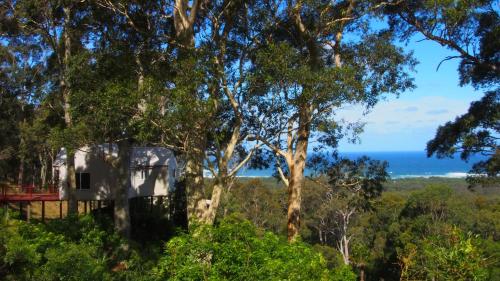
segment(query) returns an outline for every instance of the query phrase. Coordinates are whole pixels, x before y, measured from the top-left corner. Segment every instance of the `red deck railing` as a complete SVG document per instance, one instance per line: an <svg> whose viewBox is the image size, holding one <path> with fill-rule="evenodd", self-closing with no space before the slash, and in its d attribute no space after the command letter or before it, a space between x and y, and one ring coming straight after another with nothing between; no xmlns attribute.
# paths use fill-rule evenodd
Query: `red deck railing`
<svg viewBox="0 0 500 281"><path fill-rule="evenodd" d="M0 197L0 201L7 202L32 201L59 201L59 193L57 187L50 184L47 189L38 188L34 185L30 185L23 185L19 188L19 192L8 193L8 189L3 185L2 190Z"/></svg>

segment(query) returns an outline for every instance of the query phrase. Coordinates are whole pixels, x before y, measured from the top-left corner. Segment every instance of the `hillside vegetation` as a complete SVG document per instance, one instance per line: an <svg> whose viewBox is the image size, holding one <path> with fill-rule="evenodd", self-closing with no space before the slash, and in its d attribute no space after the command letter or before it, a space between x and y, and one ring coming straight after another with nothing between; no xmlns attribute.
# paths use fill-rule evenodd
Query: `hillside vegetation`
<svg viewBox="0 0 500 281"><path fill-rule="evenodd" d="M345 226L340 215L343 198L328 198L325 188L311 182L307 183L308 195L304 199L311 208L306 209L300 242L290 244L286 242L286 190L278 185L274 179L243 179L234 186L221 203L221 219L213 226L200 225L189 232L174 228L167 223L159 223L158 217L165 215L157 205L151 214L146 202L133 212L139 217L140 229L135 232L130 251L123 250L121 238L113 233L109 215L104 212L78 217L51 220L47 223L28 223L15 219L16 214L11 212L10 219L2 221L0 236L0 273L4 280L267 280L356 280L362 277L367 280L497 280L500 275L500 193L490 191L487 195L454 186L462 180L428 179L397 180L388 184L391 188L370 202L370 208L355 213ZM344 233L349 239L349 257L347 265L338 247ZM393 187L406 185L410 182L415 185L407 189ZM344 225L348 232L342 233Z"/></svg>

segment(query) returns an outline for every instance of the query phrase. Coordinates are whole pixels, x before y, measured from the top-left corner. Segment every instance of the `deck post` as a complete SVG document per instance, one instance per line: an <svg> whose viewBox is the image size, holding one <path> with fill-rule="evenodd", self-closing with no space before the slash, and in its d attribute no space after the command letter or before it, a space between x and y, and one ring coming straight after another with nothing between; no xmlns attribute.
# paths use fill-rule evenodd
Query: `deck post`
<svg viewBox="0 0 500 281"><path fill-rule="evenodd" d="M27 222L30 222L31 218L31 202L28 202L27 207L27 213L26 218L27 216Z"/></svg>
<svg viewBox="0 0 500 281"><path fill-rule="evenodd" d="M69 208L70 208L69 204L70 205L68 202L67 207L67 214L68 216L71 212ZM76 206L79 207L79 202L80 201L76 200L75 201ZM76 213L77 216L79 212L79 208L78 209L77 207Z"/></svg>
<svg viewBox="0 0 500 281"><path fill-rule="evenodd" d="M23 202L21 201L19 201L19 205L20 219L23 219L24 215L23 214Z"/></svg>
<svg viewBox="0 0 500 281"><path fill-rule="evenodd" d="M9 220L9 205L7 201L4 201L3 204L4 212L4 216L5 220Z"/></svg>
<svg viewBox="0 0 500 281"><path fill-rule="evenodd" d="M87 214L88 201L84 201L84 214Z"/></svg>
<svg viewBox="0 0 500 281"><path fill-rule="evenodd" d="M159 196L158 199L158 203L161 209L162 209L163 205L163 196Z"/></svg>
<svg viewBox="0 0 500 281"><path fill-rule="evenodd" d="M101 210L102 205L101 200L98 200L97 203L97 207L100 214Z"/></svg>
<svg viewBox="0 0 500 281"><path fill-rule="evenodd" d="M153 202L154 197L152 196L150 196L150 213L154 212L153 211L154 201Z"/></svg>
<svg viewBox="0 0 500 281"><path fill-rule="evenodd" d="M59 199L59 218L62 219L62 204L63 204L61 199L60 201Z"/></svg>
<svg viewBox="0 0 500 281"><path fill-rule="evenodd" d="M41 201L41 210L42 222L45 222L45 201Z"/></svg>

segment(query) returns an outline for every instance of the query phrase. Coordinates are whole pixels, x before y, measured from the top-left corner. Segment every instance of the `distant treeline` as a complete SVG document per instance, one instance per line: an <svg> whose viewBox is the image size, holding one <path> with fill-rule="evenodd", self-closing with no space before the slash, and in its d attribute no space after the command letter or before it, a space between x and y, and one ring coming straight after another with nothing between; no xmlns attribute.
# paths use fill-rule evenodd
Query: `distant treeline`
<svg viewBox="0 0 500 281"><path fill-rule="evenodd" d="M485 194L468 190L464 179L399 179L386 184L388 189L368 202L361 199L332 194L323 183L305 182L306 195L303 199L309 207L305 209L300 241L289 245L286 241L286 189L274 179L243 179L235 184L229 193L224 193L218 220L214 226L198 226L194 232L186 233L170 224L166 217L167 205L156 205L151 210L148 200L134 203L132 210L133 240L128 251L123 250L121 238L113 233L110 210L101 210L80 218L72 217L51 221L47 224L27 223L15 220L16 214L11 212L11 219L2 221L0 236L0 273L5 280L30 280L35 277L42 280L198 280L274 280L278 278L289 280L433 280L499 280L500 272L500 190L491 189ZM341 247L348 241L348 251ZM346 211L352 211L347 222ZM349 210L348 205L359 207Z"/></svg>

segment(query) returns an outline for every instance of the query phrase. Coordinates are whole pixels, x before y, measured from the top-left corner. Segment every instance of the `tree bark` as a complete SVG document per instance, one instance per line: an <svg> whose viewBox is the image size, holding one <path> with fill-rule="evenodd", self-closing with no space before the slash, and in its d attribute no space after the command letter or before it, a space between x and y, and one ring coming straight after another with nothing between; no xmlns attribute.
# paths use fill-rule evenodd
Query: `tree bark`
<svg viewBox="0 0 500 281"><path fill-rule="evenodd" d="M67 166L66 184L68 196L68 214L73 215L78 214L78 203L76 197L76 172L74 159L75 155L73 151L67 149L67 158L66 162Z"/></svg>
<svg viewBox="0 0 500 281"><path fill-rule="evenodd" d="M288 189L288 200L287 221L287 225L288 241L295 241L299 234L300 224L301 200L301 195L303 176L300 171L302 163L298 162L290 167L291 171Z"/></svg>
<svg viewBox="0 0 500 281"><path fill-rule="evenodd" d="M299 114L299 127L297 133L297 143L295 148L295 152L292 163L288 163L290 174L288 188L288 200L287 223L288 241L295 241L299 234L300 226L300 218L302 195L302 189L304 177L304 172L307 156L308 141L309 139L310 131L311 111L307 103L301 106Z"/></svg>
<svg viewBox="0 0 500 281"><path fill-rule="evenodd" d="M366 277L365 276L365 266L366 265L362 264L359 266L360 274L360 281L365 281Z"/></svg>
<svg viewBox="0 0 500 281"><path fill-rule="evenodd" d="M203 165L205 157L206 140L206 136L204 132L204 126L200 124L196 124L196 131L193 136L191 141L185 149L187 158L186 165L185 181L186 185L188 225L203 218L207 209L206 203L203 197L204 182L203 179ZM202 2L198 0L194 0L190 8L188 0L175 0L173 15L176 42L179 48L178 60L182 60L187 58L191 50L195 47L194 40L194 26L199 8ZM193 95L196 95L195 89L193 87Z"/></svg>
<svg viewBox="0 0 500 281"><path fill-rule="evenodd" d="M128 191L131 184L130 175L130 144L129 140L124 140L119 142L118 143L118 166L117 184L114 196L114 221L115 231L124 238L129 239L131 230Z"/></svg>
<svg viewBox="0 0 500 281"><path fill-rule="evenodd" d="M224 185L225 184L221 182L217 182L214 186L213 189L210 204L205 216L204 221L204 223L212 225L214 224L218 208L220 204L221 196L223 191Z"/></svg>
<svg viewBox="0 0 500 281"><path fill-rule="evenodd" d="M39 157L40 162L41 168L40 166L40 171L41 187L45 187L47 182L47 175L48 167L46 158L40 152Z"/></svg>
<svg viewBox="0 0 500 281"><path fill-rule="evenodd" d="M69 78L69 73L71 54L71 38L70 34L71 14L71 8L68 6L63 7L64 19L62 35L63 47L64 51L63 56L62 65L60 65L60 86L62 93L64 105L64 117L66 129L72 128L72 118L70 110L71 108L70 102L71 96L71 90ZM66 147L67 157L67 167L68 179L67 183L68 193L68 214L76 214L78 211L78 207L75 196L76 184L75 171L76 173L74 158L74 148Z"/></svg>
<svg viewBox="0 0 500 281"><path fill-rule="evenodd" d="M340 232L341 230L340 240L338 245L339 247L338 249L341 253L345 265L349 265L351 263L350 258L349 245L350 241L350 237L348 237L348 228L350 221L351 216L352 216L355 211L355 209L348 209L340 211L339 212L339 213L341 217L341 227Z"/></svg>
<svg viewBox="0 0 500 281"><path fill-rule="evenodd" d="M205 146L206 141L204 137L200 136L196 136L196 144L191 145L188 152L188 158L186 164L186 172L185 176L186 180L188 226L197 221L202 221L208 209L208 207L203 195L204 184L203 171L203 162L205 158Z"/></svg>
<svg viewBox="0 0 500 281"><path fill-rule="evenodd" d="M19 188L22 188L24 177L24 160L22 156L20 159L20 161L18 175L17 183Z"/></svg>

